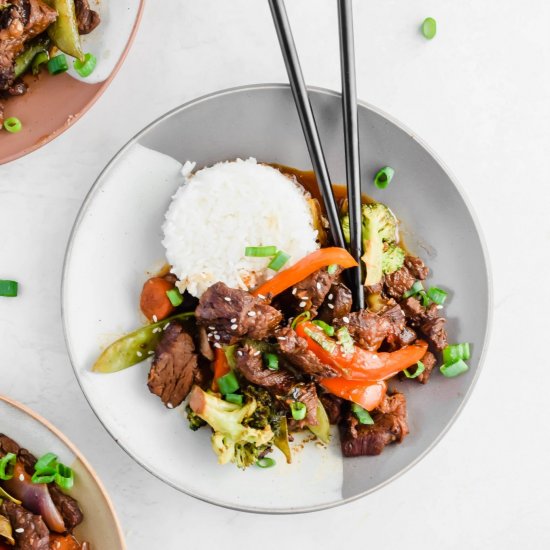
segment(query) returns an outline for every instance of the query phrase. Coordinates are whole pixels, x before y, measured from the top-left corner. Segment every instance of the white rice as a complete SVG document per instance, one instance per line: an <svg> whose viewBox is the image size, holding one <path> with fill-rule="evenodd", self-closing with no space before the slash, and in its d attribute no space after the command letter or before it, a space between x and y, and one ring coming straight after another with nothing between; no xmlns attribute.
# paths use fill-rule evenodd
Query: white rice
<svg viewBox="0 0 550 550"><path fill-rule="evenodd" d="M317 232L314 228L308 198L300 187L291 179L272 167L260 164L254 159L222 162L192 174L195 164L187 161L182 171L186 181L173 196L163 227L167 261L172 265L172 271L180 280L180 291L185 289L198 298L212 284L221 281L233 288L252 288L272 277L276 273L267 268L270 258L244 257L246 246L274 246L290 255L290 259L283 269L287 268L318 247Z"/></svg>

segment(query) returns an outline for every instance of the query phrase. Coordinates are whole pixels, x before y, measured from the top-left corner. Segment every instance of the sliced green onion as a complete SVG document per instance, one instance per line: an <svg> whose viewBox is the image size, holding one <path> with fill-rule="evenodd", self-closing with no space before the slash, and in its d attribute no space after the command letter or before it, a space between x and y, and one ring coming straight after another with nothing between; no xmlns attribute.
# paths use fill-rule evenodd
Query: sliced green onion
<svg viewBox="0 0 550 550"><path fill-rule="evenodd" d="M448 345L443 351L443 360L445 364L450 364L460 360L466 361L470 359L470 350L469 343L458 343L460 344Z"/></svg>
<svg viewBox="0 0 550 550"><path fill-rule="evenodd" d="M425 366L422 361L418 361L417 363L417 367L413 375L407 370L409 369L404 369L403 372L407 378L412 379L416 378L425 371Z"/></svg>
<svg viewBox="0 0 550 550"><path fill-rule="evenodd" d="M169 299L171 303L174 307L177 307L183 303L183 298L181 294L177 288L174 288L167 291L166 290L166 294Z"/></svg>
<svg viewBox="0 0 550 550"><path fill-rule="evenodd" d="M425 38L429 40L433 39L435 36L437 31L437 27L436 20L431 17L427 17L422 24L422 33Z"/></svg>
<svg viewBox="0 0 550 550"><path fill-rule="evenodd" d="M343 326L336 331L336 336L342 348L345 353L354 353L354 343L353 339L350 334L347 327Z"/></svg>
<svg viewBox="0 0 550 550"><path fill-rule="evenodd" d="M351 410L358 420L360 424L369 425L373 425L374 421L368 411L363 408L357 404L352 403Z"/></svg>
<svg viewBox="0 0 550 550"><path fill-rule="evenodd" d="M268 468L272 467L276 465L276 461L272 458L268 457L264 457L257 460L256 465L261 468Z"/></svg>
<svg viewBox="0 0 550 550"><path fill-rule="evenodd" d="M34 467L36 472L41 472L46 469L50 469L53 468L54 470L57 463L58 456L53 453L47 453L39 458Z"/></svg>
<svg viewBox="0 0 550 550"><path fill-rule="evenodd" d="M322 347L326 351L332 354L335 352L337 344L333 341L328 338L324 335L314 331L306 327L305 332L311 339Z"/></svg>
<svg viewBox="0 0 550 550"><path fill-rule="evenodd" d="M225 395L225 400L231 403L236 404L242 405L243 403L243 395L239 394L232 393L230 394Z"/></svg>
<svg viewBox="0 0 550 550"><path fill-rule="evenodd" d="M264 357L266 361L267 365L267 368L270 370L275 371L279 370L279 360L277 355L273 353L264 353Z"/></svg>
<svg viewBox="0 0 550 550"><path fill-rule="evenodd" d="M335 332L335 331L334 327L321 320L314 320L313 323L314 324L319 327L330 337L334 336Z"/></svg>
<svg viewBox="0 0 550 550"><path fill-rule="evenodd" d="M375 176L374 181L374 185L379 189L385 189L393 178L395 172L393 168L389 167L385 167L380 169Z"/></svg>
<svg viewBox="0 0 550 550"><path fill-rule="evenodd" d="M443 290L437 287L433 286L428 289L427 294L431 301L438 305L442 305L446 300L448 293Z"/></svg>
<svg viewBox="0 0 550 550"><path fill-rule="evenodd" d="M63 489L68 490L72 488L74 484L74 474L73 470L69 467L61 463L57 463L57 472L55 475L55 483Z"/></svg>
<svg viewBox="0 0 550 550"><path fill-rule="evenodd" d="M16 297L18 294L18 284L16 281L6 280L0 280L0 297Z"/></svg>
<svg viewBox="0 0 550 550"><path fill-rule="evenodd" d="M53 75L56 75L67 71L69 67L65 54L60 54L48 60L47 66L49 73Z"/></svg>
<svg viewBox="0 0 550 550"><path fill-rule="evenodd" d="M245 248L245 256L250 257L269 257L277 255L277 246L250 246Z"/></svg>
<svg viewBox="0 0 550 550"><path fill-rule="evenodd" d="M403 298L405 299L415 295L424 290L423 283L420 281L415 281L415 282L410 289L403 294Z"/></svg>
<svg viewBox="0 0 550 550"><path fill-rule="evenodd" d="M42 51L35 56L32 62L32 74L35 76L39 74L42 65L47 63L50 58L48 52Z"/></svg>
<svg viewBox="0 0 550 550"><path fill-rule="evenodd" d="M295 317L291 324L291 328L294 329L299 323L307 321L311 318L311 314L310 311L304 311L299 315Z"/></svg>
<svg viewBox="0 0 550 550"><path fill-rule="evenodd" d="M283 251L279 250L275 256L268 265L268 269L269 268L275 271L279 271L288 261L291 256Z"/></svg>
<svg viewBox="0 0 550 550"><path fill-rule="evenodd" d="M16 133L20 132L23 126L22 125L21 121L16 117L10 117L6 119L5 120L3 124L3 125L6 131L10 133Z"/></svg>
<svg viewBox="0 0 550 550"><path fill-rule="evenodd" d="M40 472L35 472L31 479L32 483L37 484L48 484L54 482L56 477L56 469L52 469L48 470L45 469Z"/></svg>
<svg viewBox="0 0 550 550"><path fill-rule="evenodd" d="M303 420L306 416L307 412L307 408L305 404L299 401L295 401L290 404L290 406L293 419L298 421Z"/></svg>
<svg viewBox="0 0 550 550"><path fill-rule="evenodd" d="M327 267L327 271L329 275L331 275L335 274L338 268L338 265L336 264L331 264Z"/></svg>
<svg viewBox="0 0 550 550"><path fill-rule="evenodd" d="M469 370L468 366L462 359L458 359L460 360L448 364L446 363L440 367L440 370L443 375L449 378L455 377Z"/></svg>
<svg viewBox="0 0 550 550"><path fill-rule="evenodd" d="M8 453L0 459L0 479L6 481L12 479L14 474L14 468L17 460L17 456L13 453Z"/></svg>
<svg viewBox="0 0 550 550"><path fill-rule="evenodd" d="M225 395L234 393L240 388L239 383L233 371L232 371L227 374L217 379L217 381L220 392Z"/></svg>
<svg viewBox="0 0 550 550"><path fill-rule="evenodd" d="M421 298L422 302L422 304L424 307L428 307L432 302L427 293L423 290L418 293L418 294Z"/></svg>
<svg viewBox="0 0 550 550"><path fill-rule="evenodd" d="M97 63L97 59L94 55L90 53L86 53L83 61L76 59L73 64L74 68L79 75L84 78L88 76L93 72L95 68Z"/></svg>

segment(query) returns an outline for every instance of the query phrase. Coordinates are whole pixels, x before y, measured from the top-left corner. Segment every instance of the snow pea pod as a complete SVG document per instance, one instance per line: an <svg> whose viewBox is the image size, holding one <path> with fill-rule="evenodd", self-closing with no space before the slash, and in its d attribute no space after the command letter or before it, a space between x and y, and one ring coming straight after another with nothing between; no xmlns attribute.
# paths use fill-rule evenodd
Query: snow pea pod
<svg viewBox="0 0 550 550"><path fill-rule="evenodd" d="M49 39L39 39L33 43L29 44L21 54L15 59L14 68L14 73L16 78L26 73L34 59L38 54L47 53L49 47L50 41Z"/></svg>
<svg viewBox="0 0 550 550"><path fill-rule="evenodd" d="M317 408L317 417L318 423L315 425L307 425L307 428L315 435L319 438L319 440L326 444L330 443L330 422L326 411L320 399L318 399Z"/></svg>
<svg viewBox="0 0 550 550"><path fill-rule="evenodd" d="M74 0L46 0L46 3L55 9L58 14L57 20L53 24L48 27L48 34L52 41L61 51L78 59L84 62L84 54L81 47L80 37L78 29Z"/></svg>
<svg viewBox="0 0 550 550"><path fill-rule="evenodd" d="M288 424L285 416L282 416L278 428L275 432L275 435L273 441L274 444L284 455L288 464L292 463L292 454L289 442Z"/></svg>
<svg viewBox="0 0 550 550"><path fill-rule="evenodd" d="M114 373L132 366L143 361L152 355L160 340L164 331L172 321L184 321L194 316L194 312L187 312L172 316L156 323L147 325L128 334L119 339L105 349L92 368L93 372L108 373Z"/></svg>

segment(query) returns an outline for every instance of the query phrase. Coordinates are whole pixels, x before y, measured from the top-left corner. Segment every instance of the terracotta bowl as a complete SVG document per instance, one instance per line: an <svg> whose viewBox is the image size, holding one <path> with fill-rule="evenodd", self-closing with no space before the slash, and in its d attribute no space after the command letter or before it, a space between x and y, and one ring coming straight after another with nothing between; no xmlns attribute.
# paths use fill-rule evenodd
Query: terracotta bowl
<svg viewBox="0 0 550 550"><path fill-rule="evenodd" d="M10 134L4 130L0 131L0 165L14 160L33 151L57 137L73 124L90 108L106 89L115 76L123 62L135 37L144 7L144 0L129 0L123 3L119 2L93 0L89 3L102 16L102 23L96 30L82 38L84 51L91 51L98 59L98 64L93 74L87 79L80 79L73 70L53 77L44 71L37 77L27 76L25 81L29 88L27 93L23 96L11 98L5 101L5 117L15 116L23 122L23 128L18 134Z"/></svg>

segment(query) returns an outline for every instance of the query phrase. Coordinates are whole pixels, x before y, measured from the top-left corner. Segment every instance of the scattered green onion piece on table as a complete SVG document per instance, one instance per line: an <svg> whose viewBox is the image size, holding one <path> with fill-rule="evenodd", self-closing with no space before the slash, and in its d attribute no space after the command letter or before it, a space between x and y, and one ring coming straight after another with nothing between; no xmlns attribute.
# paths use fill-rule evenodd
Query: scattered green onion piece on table
<svg viewBox="0 0 550 550"><path fill-rule="evenodd" d="M430 300L438 305L443 305L447 297L447 292L437 287L433 286L428 289L427 295Z"/></svg>
<svg viewBox="0 0 550 550"><path fill-rule="evenodd" d="M232 371L227 374L217 379L218 386L221 393L225 395L234 393L240 388L239 383L234 372Z"/></svg>
<svg viewBox="0 0 550 550"><path fill-rule="evenodd" d="M13 453L8 453L0 459L0 480L6 481L12 479L14 474L14 469L17 459L16 455Z"/></svg>
<svg viewBox="0 0 550 550"><path fill-rule="evenodd" d="M422 24L422 33L425 38L429 40L433 39L435 37L437 30L437 25L436 20L431 17L427 17Z"/></svg>
<svg viewBox="0 0 550 550"><path fill-rule="evenodd" d="M290 255L289 255L283 251L278 251L275 256L268 265L268 269L269 268L275 271L279 271L288 261L290 259Z"/></svg>
<svg viewBox="0 0 550 550"><path fill-rule="evenodd" d="M65 54L60 54L48 60L47 66L49 73L53 75L57 75L67 71L69 67Z"/></svg>
<svg viewBox="0 0 550 550"><path fill-rule="evenodd" d="M57 471L55 475L55 483L64 490L68 490L72 488L74 484L74 471L69 467L63 464L59 463L57 465Z"/></svg>
<svg viewBox="0 0 550 550"><path fill-rule="evenodd" d="M374 185L379 189L385 189L389 184L392 180L395 172L393 168L389 167L385 167L380 169L375 176L374 181Z"/></svg>
<svg viewBox="0 0 550 550"><path fill-rule="evenodd" d="M291 328L294 329L299 323L307 321L311 318L311 315L310 311L305 311L295 317L291 324Z"/></svg>
<svg viewBox="0 0 550 550"><path fill-rule="evenodd" d="M405 299L415 295L422 291L424 287L423 288L423 283L420 281L415 281L415 282L410 289L403 294L403 298Z"/></svg>
<svg viewBox="0 0 550 550"><path fill-rule="evenodd" d="M272 467L276 465L276 461L272 458L268 457L264 457L257 460L256 465L261 468L268 468Z"/></svg>
<svg viewBox="0 0 550 550"><path fill-rule="evenodd" d="M250 246L245 248L245 256L250 257L269 257L277 255L277 246Z"/></svg>
<svg viewBox="0 0 550 550"><path fill-rule="evenodd" d="M86 53L83 61L75 59L73 63L74 68L79 75L84 78L89 76L93 72L95 68L97 63L97 59L94 55L90 53Z"/></svg>
<svg viewBox="0 0 550 550"><path fill-rule="evenodd" d="M319 327L330 337L334 336L335 332L335 331L334 327L321 320L314 320L313 323L314 324Z"/></svg>
<svg viewBox="0 0 550 550"><path fill-rule="evenodd" d="M443 351L443 360L445 364L450 364L460 360L466 361L470 359L470 350L469 343L460 343L446 346Z"/></svg>
<svg viewBox="0 0 550 550"><path fill-rule="evenodd" d="M273 353L264 353L264 357L267 365L267 368L272 371L276 371L279 370L279 360L277 355Z"/></svg>
<svg viewBox="0 0 550 550"><path fill-rule="evenodd" d="M32 62L32 73L35 77L39 74L42 65L47 64L50 59L48 52L42 51L35 56Z"/></svg>
<svg viewBox="0 0 550 550"><path fill-rule="evenodd" d="M422 361L418 361L416 371L412 374L409 372L407 368L403 370L403 372L407 378L412 379L416 378L425 371L425 366Z"/></svg>
<svg viewBox="0 0 550 550"><path fill-rule="evenodd" d="M455 377L469 370L468 366L462 359L458 359L460 360L448 364L446 363L440 367L440 370L443 375L449 378Z"/></svg>
<svg viewBox="0 0 550 550"><path fill-rule="evenodd" d="M0 297L16 297L18 294L18 284L16 281L6 280L0 280Z"/></svg>
<svg viewBox="0 0 550 550"><path fill-rule="evenodd" d="M291 411L293 419L297 421L303 420L306 416L307 412L307 408L305 404L299 401L295 401L290 404Z"/></svg>
<svg viewBox="0 0 550 550"><path fill-rule="evenodd" d="M166 294L169 299L171 303L174 307L177 307L183 303L183 298L181 294L177 288L174 288L167 291L166 290Z"/></svg>
<svg viewBox="0 0 550 550"><path fill-rule="evenodd" d="M336 264L332 264L328 266L327 271L329 275L333 275L337 271L338 267L338 265Z"/></svg>
<svg viewBox="0 0 550 550"><path fill-rule="evenodd" d="M5 129L5 130L9 132L10 133L16 133L20 132L23 126L22 125L21 121L16 117L10 117L6 119L5 120L3 125Z"/></svg>
<svg viewBox="0 0 550 550"><path fill-rule="evenodd" d="M361 424L368 425L373 425L374 421L368 411L363 408L357 404L352 403L351 409L354 414Z"/></svg>
<svg viewBox="0 0 550 550"><path fill-rule="evenodd" d="M243 395L239 394L232 393L230 394L225 395L225 400L231 403L236 404L242 405L243 403Z"/></svg>

